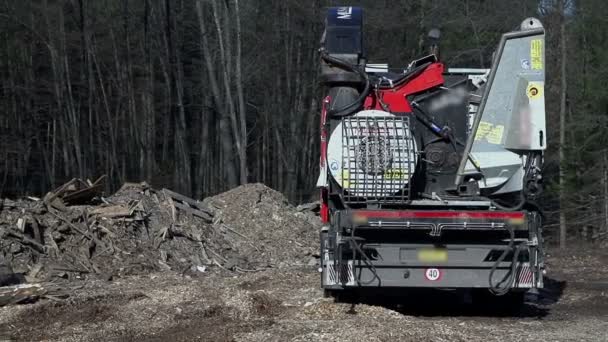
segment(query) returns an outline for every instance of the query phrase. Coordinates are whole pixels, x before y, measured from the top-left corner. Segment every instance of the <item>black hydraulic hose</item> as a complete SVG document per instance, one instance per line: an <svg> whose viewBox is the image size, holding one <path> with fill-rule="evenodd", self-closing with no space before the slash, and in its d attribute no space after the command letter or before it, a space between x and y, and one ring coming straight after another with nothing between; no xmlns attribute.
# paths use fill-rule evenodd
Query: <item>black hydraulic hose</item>
<svg viewBox="0 0 608 342"><path fill-rule="evenodd" d="M521 198L519 203L516 205L512 207L502 205L497 202L498 201L493 200L491 201L492 205L496 207L497 209L505 211L517 211L521 210L526 203L527 202L524 194L522 189L521 195L520 193Z"/></svg>
<svg viewBox="0 0 608 342"><path fill-rule="evenodd" d="M375 267L369 258L361 248L355 239L349 238L348 239L353 250L353 257L358 252L363 258L365 264L370 270L374 275L371 280L365 282L361 282L361 271L358 276L357 281L358 286L364 285L368 285L372 283L377 279L379 283L378 285L380 287L381 279L378 275ZM353 258L353 277L356 272L355 265L355 261Z"/></svg>
<svg viewBox="0 0 608 342"><path fill-rule="evenodd" d="M503 205L494 200L492 202L493 205L500 210L509 211L517 211L522 209L527 202L527 186L528 185L524 184L520 193L520 200L518 204L512 207ZM532 165L532 161L533 155L528 153L526 160L526 165L524 165L524 174L523 179L526 180L528 179Z"/></svg>
<svg viewBox="0 0 608 342"><path fill-rule="evenodd" d="M334 65L346 70L359 74L365 82L364 88L357 99L351 103L337 109L331 109L327 111L327 117L342 118L351 115L363 105L365 99L371 90L371 84L368 76L366 72L360 68L349 63L341 59L331 56L321 49L321 57L326 63Z"/></svg>
<svg viewBox="0 0 608 342"><path fill-rule="evenodd" d="M511 288L516 276L517 270L517 262L519 257L520 251L520 245L515 246L515 235L514 231L512 227L508 227L510 238L509 243L507 247L496 261L492 267L489 277L489 288L492 293L498 296L501 296L507 294ZM499 282L495 284L493 282L493 276L501 262L503 262L509 252L513 252L513 257L510 271L505 278L504 278Z"/></svg>
<svg viewBox="0 0 608 342"><path fill-rule="evenodd" d="M515 246L515 234L512 227L508 227L510 235L510 240L508 246L494 264L489 275L489 279L490 291L496 295L504 295L510 290L515 279L517 271L517 263L521 249L520 245ZM507 278L502 280L499 284L493 284L492 278L500 263L504 261L509 252L513 252L513 258L510 271ZM525 185L520 194L520 201L517 205L510 207L501 205L493 200L491 204L500 210L509 211L516 211L520 210L528 203ZM532 164L532 155L529 154L524 167L524 179L528 177ZM504 283L505 285L501 287L500 283Z"/></svg>
<svg viewBox="0 0 608 342"><path fill-rule="evenodd" d="M442 133L442 128L432 120L432 119L416 101L411 101L411 105L414 110L413 112L417 119L421 121L428 128L434 133L439 136L446 138Z"/></svg>
<svg viewBox="0 0 608 342"><path fill-rule="evenodd" d="M356 252L360 253L363 258L364 262L370 269L374 276L371 280L361 283L361 272L359 272L357 283L358 286L371 284L376 279L378 279L378 286L382 285L381 284L381 279L378 275L375 267L372 262L367 255L361 248L357 242L358 239L363 241L363 238L358 238L354 236L356 228L352 228L350 237L348 238L351 248L353 251L353 276L355 276L356 270L355 266L356 256Z"/></svg>
<svg viewBox="0 0 608 342"><path fill-rule="evenodd" d="M339 271L343 262L342 257L342 244L338 242L337 238L335 242L334 241L335 246L334 251L335 254L333 259L334 261L334 273L336 276L336 283L340 281L340 277L338 277Z"/></svg>

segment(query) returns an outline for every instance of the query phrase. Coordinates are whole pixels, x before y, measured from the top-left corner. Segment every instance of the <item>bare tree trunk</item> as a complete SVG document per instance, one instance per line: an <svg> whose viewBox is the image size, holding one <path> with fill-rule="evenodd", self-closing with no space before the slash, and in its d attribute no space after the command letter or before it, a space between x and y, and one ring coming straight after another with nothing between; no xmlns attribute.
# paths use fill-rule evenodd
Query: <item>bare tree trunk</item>
<svg viewBox="0 0 608 342"><path fill-rule="evenodd" d="M124 162L124 156L129 151L122 148L126 143L124 135L125 130L123 122L128 121L122 104L119 101L114 108L114 115L108 116L109 126L117 131L113 132L115 147L115 159L114 163L115 167L115 173L119 183L123 182L127 177L127 173L126 166ZM110 33L113 49L113 53L114 65L116 76L115 75L116 82L115 86L121 93L125 93L123 69L119 55L119 50L114 30L112 29ZM99 82L103 82L101 78ZM110 169L114 169L112 165Z"/></svg>
<svg viewBox="0 0 608 342"><path fill-rule="evenodd" d="M93 138L95 135L93 131L93 99L94 101L93 94L94 83L90 54L91 48L88 19L88 0L79 0L80 24L82 48L82 57L83 61L81 79L83 79L87 86L87 93L86 97L87 107L87 125L86 130L89 132L83 137L85 149L82 153L83 162L86 166L88 164L95 165L94 161L88 161L89 157L94 159Z"/></svg>
<svg viewBox="0 0 608 342"><path fill-rule="evenodd" d="M53 94L54 94L57 113L60 113L62 107L62 103L60 87L58 80L59 79L57 67L57 50L53 47L51 37L49 13L48 4L48 0L44 0L43 3L44 21L47 31L48 48L49 52L53 83ZM56 169L57 138L57 119L53 117L52 130L52 155L51 168L52 172L51 179L52 179L50 186L55 189L55 183L57 178Z"/></svg>
<svg viewBox="0 0 608 342"><path fill-rule="evenodd" d="M172 110L172 104L173 100L170 71L170 64L168 54L168 49L167 47L168 43L166 34L161 34L164 56L159 57L160 66L160 70L163 77L164 92L163 96L164 102L164 107L161 111L163 114L161 118L162 122L162 143L161 162L166 163L170 160L169 155L169 138L171 130L170 127L172 120L171 116ZM163 19L159 17L158 21L159 25Z"/></svg>
<svg viewBox="0 0 608 342"><path fill-rule="evenodd" d="M237 183L237 179L236 170L234 166L232 155L233 148L229 125L227 120L225 111L229 111L228 105L223 100L217 78L218 71L216 69L216 65L213 61L205 23L205 14L203 8L203 0L196 1L196 7L200 31L201 31L201 49L207 72L207 77L216 111L220 114L220 142L223 158L220 159L220 164L226 166L225 171L225 178L228 186L233 188ZM218 38L221 50L221 55L223 55L222 35L218 32ZM214 16L217 16L217 11L214 11ZM224 65L220 65L219 68L224 68Z"/></svg>
<svg viewBox="0 0 608 342"><path fill-rule="evenodd" d="M109 156L107 156L109 168L107 171L109 177L113 177L114 172L117 168L118 159L117 161L116 134L112 119L112 115L110 111L110 107L107 94L106 89L104 85L103 73L101 69L97 60L97 55L94 49L92 55L92 59L96 69L99 81L99 87L101 94L102 101L104 105L106 116L108 128L108 134L110 142L110 151Z"/></svg>
<svg viewBox="0 0 608 342"><path fill-rule="evenodd" d="M152 26L151 21L151 5L150 0L145 0L144 19L144 50L146 61L146 77L145 90L142 96L142 101L144 109L144 126L143 152L145 156L145 177L148 181L152 180L153 174L156 166L154 150L155 146L155 133L156 129L155 120L154 95L154 85L155 81L153 60L151 50L151 30Z"/></svg>
<svg viewBox="0 0 608 342"><path fill-rule="evenodd" d="M65 19L63 14L63 10L59 9L59 22L61 45L61 49L63 69L63 86L66 92L67 98L65 102L66 108L65 108L68 126L66 128L67 133L72 143L69 146L73 148L73 153L75 156L77 168L76 174L81 178L85 177L81 139L81 124L79 112L76 107L71 80L70 66L68 54L67 38L67 33L65 29ZM66 146L67 158L65 167L67 171L71 169L71 160L69 156L68 146Z"/></svg>
<svg viewBox="0 0 608 342"><path fill-rule="evenodd" d="M608 233L608 151L604 148L603 155L603 175L602 179L604 196L603 195L604 204L603 208L604 220L604 227L603 231Z"/></svg>
<svg viewBox="0 0 608 342"><path fill-rule="evenodd" d="M239 0L234 0L235 5L236 37L236 44L235 73L239 112L240 136L239 136L241 148L239 149L240 171L240 184L246 184L248 180L247 159L247 137L246 114L246 108L244 99L244 95L241 65L242 63L242 46L241 23L239 4Z"/></svg>
<svg viewBox="0 0 608 342"><path fill-rule="evenodd" d="M559 114L560 120L559 157L560 212L559 216L560 238L560 248L566 248L567 226L565 209L566 205L565 172L565 140L566 136L565 132L566 128L566 107L567 85L566 65L567 61L566 31L565 3L566 0L560 0L558 8L561 17L560 26L560 77L561 81L560 94L560 110Z"/></svg>
<svg viewBox="0 0 608 342"><path fill-rule="evenodd" d="M191 167L188 142L187 140L183 90L184 88L184 76L180 50L178 44L180 40L178 39L179 33L174 33L177 28L177 20L171 6L171 0L165 0L166 16L166 30L167 48L170 64L170 78L175 92L177 103L175 122L175 130L174 134L176 146L175 151L177 155L175 161L174 186L188 194L192 193L191 171Z"/></svg>
<svg viewBox="0 0 608 342"><path fill-rule="evenodd" d="M227 107L227 116L223 113L220 124L223 132L230 132L228 125L232 127L232 134L235 150L240 158L242 149L247 147L242 145L239 130L239 126L237 121L234 100L231 93L230 80L230 48L228 36L223 30L222 19L224 23L228 22L226 13L229 10L225 7L221 18L216 0L211 1L213 11L214 21L217 34L220 54L220 60L222 67L222 74L224 89L224 96ZM224 159L223 164L229 168L234 168L233 148L227 149L223 149Z"/></svg>

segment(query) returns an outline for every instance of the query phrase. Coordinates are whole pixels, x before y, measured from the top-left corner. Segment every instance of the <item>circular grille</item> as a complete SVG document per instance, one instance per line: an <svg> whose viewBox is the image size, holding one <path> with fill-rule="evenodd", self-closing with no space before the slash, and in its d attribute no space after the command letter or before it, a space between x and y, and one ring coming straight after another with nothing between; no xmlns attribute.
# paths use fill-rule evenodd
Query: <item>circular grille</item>
<svg viewBox="0 0 608 342"><path fill-rule="evenodd" d="M390 146L386 138L381 136L371 136L362 138L360 141L356 151L359 162L358 168L369 175L380 175L390 168L392 159L392 155L390 150Z"/></svg>
<svg viewBox="0 0 608 342"><path fill-rule="evenodd" d="M406 189L416 167L417 146L409 127L409 121L407 117L396 116L390 113L377 110L365 110L349 117L343 118L333 131L327 144L327 166L329 174L345 192L348 196L347 200L355 198L388 198Z"/></svg>

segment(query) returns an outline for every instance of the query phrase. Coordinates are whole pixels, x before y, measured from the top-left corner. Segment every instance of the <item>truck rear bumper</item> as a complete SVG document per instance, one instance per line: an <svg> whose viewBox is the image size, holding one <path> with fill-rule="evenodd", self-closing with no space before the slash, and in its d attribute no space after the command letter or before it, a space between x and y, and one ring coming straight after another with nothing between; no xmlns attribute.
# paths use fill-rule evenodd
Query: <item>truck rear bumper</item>
<svg viewBox="0 0 608 342"><path fill-rule="evenodd" d="M340 264L331 263L322 268L323 288L332 289L340 289L354 287L409 287L432 288L490 288L490 269L466 268L456 268L435 266L423 267L378 267L372 268L365 266L354 266L351 260ZM528 263L521 263L516 266L516 275L510 287L516 289L543 288L542 272L540 277L536 276ZM492 274L493 284L500 283L503 279L507 279L511 268L498 269Z"/></svg>
<svg viewBox="0 0 608 342"><path fill-rule="evenodd" d="M334 220L321 234L321 258L322 286L327 289L338 289L356 287L486 288L519 289L543 288L542 240L540 236L540 227L534 213L518 212L406 211L375 211L346 211L335 213Z"/></svg>

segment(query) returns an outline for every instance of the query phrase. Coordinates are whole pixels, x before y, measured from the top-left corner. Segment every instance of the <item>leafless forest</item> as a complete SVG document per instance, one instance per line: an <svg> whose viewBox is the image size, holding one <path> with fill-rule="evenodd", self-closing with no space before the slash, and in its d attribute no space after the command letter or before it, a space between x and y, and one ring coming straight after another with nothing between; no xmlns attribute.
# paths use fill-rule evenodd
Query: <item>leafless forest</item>
<svg viewBox="0 0 608 342"><path fill-rule="evenodd" d="M606 341L608 328L608 68L608 7L605 0L301 0L0 0L0 340L12 341L376 341ZM536 16L543 22L546 78L543 89L546 101L547 137L540 205L545 218L541 235L537 214L524 216L526 196L513 213L497 209L506 235L469 234L439 240L442 221L431 222L428 240L413 234L381 234L368 240L364 251L365 234L355 235L355 224L349 236L336 229L333 249L339 262L329 260L329 234L322 229L323 206L318 203L320 109L325 92L320 83L319 45L327 7L344 5L364 7L364 38L369 63L383 63L402 68L428 52L427 35L430 29L440 28L439 57L448 67L489 68L502 33L518 30L523 19ZM497 294L492 275L510 254L511 262L502 268L514 276L500 282L520 285L523 277L536 289L498 302L474 289L437 283L427 290L412 282L398 288L381 282L374 265L394 272L381 274L386 280L405 279L420 268L420 278L433 269L440 280L439 266L468 281L487 265L489 288ZM327 273L346 290L363 283L354 277L363 260L378 279L378 291L329 293ZM462 227L466 230L469 216L479 214L477 201L458 206L418 206L420 212L466 213ZM445 259L409 264L421 242L445 253ZM501 208L489 200L482 210ZM447 246L456 252L447 264Z"/></svg>
<svg viewBox="0 0 608 342"><path fill-rule="evenodd" d="M0 5L0 82L0 197L40 195L74 177L91 178L106 174L108 191L115 190L125 181L146 181L156 187L169 187L197 199L248 182L262 182L286 194L293 202L314 198L318 159L318 115L323 91L318 84L318 46L325 7L341 3L325 0L294 1L228 0L1 0ZM573 236L586 226L592 235L606 229L608 218L608 153L606 149L608 125L606 12L602 0L462 0L374 1L351 2L366 8L366 42L369 61L401 66L424 54L423 41L429 29L437 26L442 32L442 59L451 67L490 67L493 50L501 34L516 28L524 17L539 16L548 31L547 63L548 71L547 104L550 134L546 164L544 204L550 227L568 226Z"/></svg>

